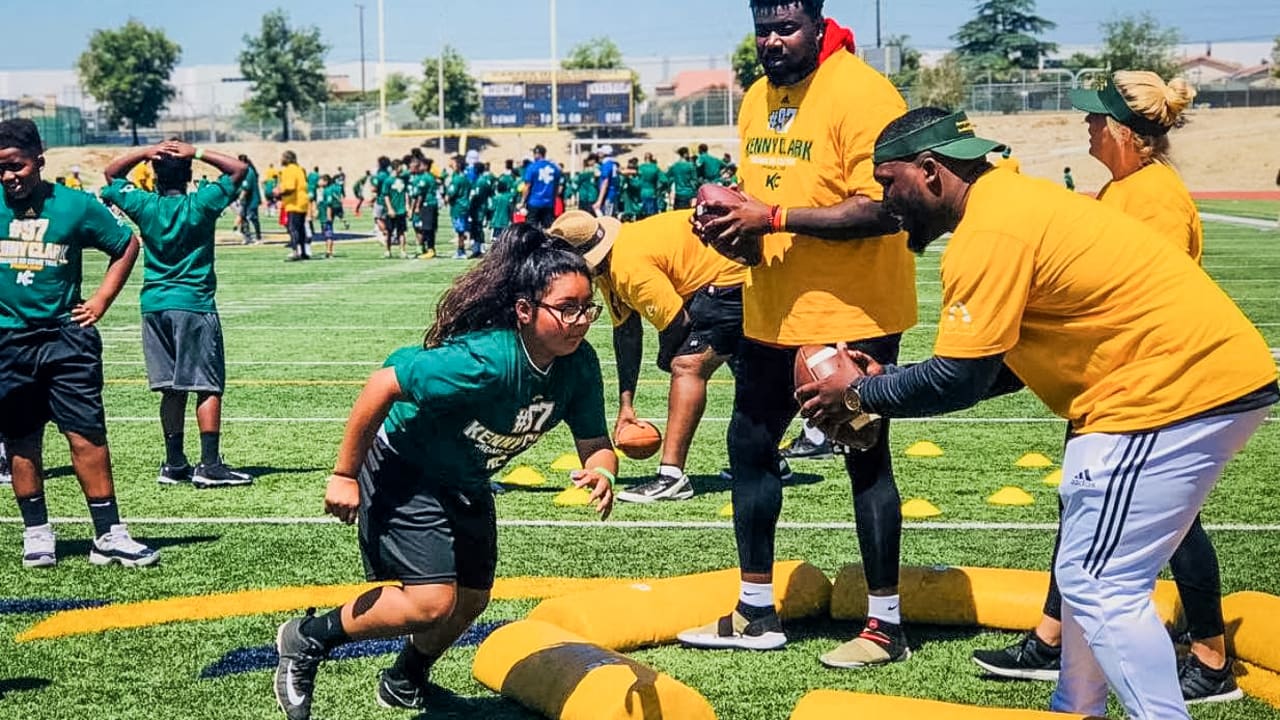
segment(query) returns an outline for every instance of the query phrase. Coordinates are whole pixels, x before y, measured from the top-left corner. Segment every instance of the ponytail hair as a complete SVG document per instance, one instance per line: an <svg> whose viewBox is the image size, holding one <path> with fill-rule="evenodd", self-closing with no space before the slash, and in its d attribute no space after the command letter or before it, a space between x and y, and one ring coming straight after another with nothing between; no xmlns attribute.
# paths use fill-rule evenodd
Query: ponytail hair
<svg viewBox="0 0 1280 720"><path fill-rule="evenodd" d="M1112 77L1113 83L1127 104L1134 112L1166 129L1182 128L1188 122L1184 114L1198 93L1185 79L1178 77L1165 83L1159 75L1150 71L1116 71ZM1144 163L1154 161L1168 164L1170 145L1167 135L1147 135L1132 131L1132 141ZM1108 117L1108 124L1116 138L1121 138L1116 122Z"/></svg>
<svg viewBox="0 0 1280 720"><path fill-rule="evenodd" d="M590 271L582 257L572 251L561 241L551 238L538 228L528 223L517 223L506 228L494 243L494 247L477 266L458 278L438 303L435 322L428 328L424 340L424 348L438 347L450 339L471 332L493 328L516 328L515 302L521 298L534 302L541 300L550 282L558 276L576 273L590 279Z"/></svg>

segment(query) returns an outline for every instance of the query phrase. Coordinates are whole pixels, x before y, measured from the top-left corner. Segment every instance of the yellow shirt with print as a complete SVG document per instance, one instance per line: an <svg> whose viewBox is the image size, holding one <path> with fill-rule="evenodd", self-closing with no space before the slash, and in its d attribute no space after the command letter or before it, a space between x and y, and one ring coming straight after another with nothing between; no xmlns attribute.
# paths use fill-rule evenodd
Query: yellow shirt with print
<svg viewBox="0 0 1280 720"><path fill-rule="evenodd" d="M1203 228L1198 210L1188 190L1178 174L1170 165L1154 161L1124 178L1108 182L1097 196L1100 201L1142 221L1197 262L1201 262L1203 249Z"/></svg>
<svg viewBox="0 0 1280 720"><path fill-rule="evenodd" d="M806 79L792 86L774 87L763 77L750 88L742 105L738 129L742 140L740 172L743 191L767 204L789 208L833 206L856 194L880 200L883 192L873 177L872 153L877 136L886 125L907 111L906 104L890 82L853 54L838 50ZM787 346L862 339L905 331L917 322L913 259L902 235L835 241L791 233L772 233L765 237L763 262L752 269L744 297L744 334L754 340Z"/></svg>
<svg viewBox="0 0 1280 720"><path fill-rule="evenodd" d="M614 327L621 326L635 310L660 331L665 329L679 313L690 296L708 285L727 287L744 285L747 268L726 258L703 244L693 232L690 222L691 209L664 213L624 225L611 251L608 276L597 277L597 283L609 309Z"/></svg>
<svg viewBox="0 0 1280 720"><path fill-rule="evenodd" d="M155 185L155 176L154 171L149 162L144 161L135 165L128 175L128 179L135 187L140 188L146 191L154 191Z"/></svg>
<svg viewBox="0 0 1280 720"><path fill-rule="evenodd" d="M305 213L309 211L310 199L307 191L306 174L298 164L288 164L281 169L279 184L276 189L280 196L285 212L290 213Z"/></svg>
<svg viewBox="0 0 1280 720"><path fill-rule="evenodd" d="M1161 427L1234 400L1276 379L1276 366L1262 337L1231 299L1185 254L1139 220L1047 181L996 169L984 174L971 188L964 214L942 257L943 309L934 354L952 358L973 358L1005 353L1005 362L1053 412L1070 420L1076 432L1129 433Z"/></svg>

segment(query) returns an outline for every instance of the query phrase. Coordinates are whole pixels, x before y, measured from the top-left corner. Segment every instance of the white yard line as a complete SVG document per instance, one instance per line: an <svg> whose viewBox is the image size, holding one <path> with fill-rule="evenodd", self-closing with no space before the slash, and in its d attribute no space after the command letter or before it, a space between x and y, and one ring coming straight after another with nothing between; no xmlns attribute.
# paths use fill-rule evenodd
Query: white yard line
<svg viewBox="0 0 1280 720"><path fill-rule="evenodd" d="M630 521L622 520L604 521L499 519L496 524L507 527L570 528L591 529L657 529L728 530L733 528L733 523L726 521ZM308 516L300 517L131 517L125 518L132 525L314 525L335 524L339 522L336 518ZM1057 529L1056 523L1034 523L963 521L954 522L904 521L903 528L909 530L986 531L1052 531ZM783 521L778 523L778 529L795 530L855 530L855 524L850 522L795 522ZM1224 523L1220 524L1206 524L1206 530L1221 532L1280 532L1280 525ZM61 517L49 519L54 524L78 523L87 524L91 520L86 517ZM0 517L0 524L17 524L23 520L19 517Z"/></svg>

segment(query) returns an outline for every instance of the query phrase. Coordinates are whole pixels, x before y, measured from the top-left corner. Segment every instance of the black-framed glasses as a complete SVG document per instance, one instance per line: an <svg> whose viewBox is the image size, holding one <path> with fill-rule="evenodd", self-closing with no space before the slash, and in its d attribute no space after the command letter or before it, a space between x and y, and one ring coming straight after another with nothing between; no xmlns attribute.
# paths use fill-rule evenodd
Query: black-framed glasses
<svg viewBox="0 0 1280 720"><path fill-rule="evenodd" d="M561 322L565 324L576 324L584 321L589 324L598 319L602 312L603 306L594 302L585 306L569 305L558 307L537 301L533 301L535 306L553 311Z"/></svg>

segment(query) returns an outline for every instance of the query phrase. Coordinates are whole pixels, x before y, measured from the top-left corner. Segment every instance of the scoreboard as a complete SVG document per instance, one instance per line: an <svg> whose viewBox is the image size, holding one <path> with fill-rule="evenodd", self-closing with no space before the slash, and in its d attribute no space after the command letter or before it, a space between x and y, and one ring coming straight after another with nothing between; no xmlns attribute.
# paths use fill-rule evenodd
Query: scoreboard
<svg viewBox="0 0 1280 720"><path fill-rule="evenodd" d="M556 73L558 124L562 127L582 127L599 126L630 127L633 123L632 78L630 70L561 70ZM548 127L552 125L552 73L547 71L489 73L481 77L483 127Z"/></svg>

